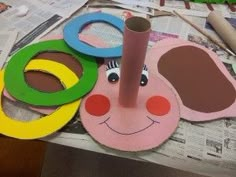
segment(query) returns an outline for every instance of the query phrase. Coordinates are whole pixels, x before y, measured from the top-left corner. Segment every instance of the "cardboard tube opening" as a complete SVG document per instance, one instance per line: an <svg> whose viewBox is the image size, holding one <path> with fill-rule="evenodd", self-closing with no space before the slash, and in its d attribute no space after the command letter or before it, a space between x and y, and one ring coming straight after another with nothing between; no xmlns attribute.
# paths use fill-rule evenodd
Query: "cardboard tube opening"
<svg viewBox="0 0 236 177"><path fill-rule="evenodd" d="M146 19L141 17L130 17L132 18L128 18L125 22L126 27L130 30L134 31L135 32L144 32L148 31L151 27L151 26L150 22Z"/></svg>

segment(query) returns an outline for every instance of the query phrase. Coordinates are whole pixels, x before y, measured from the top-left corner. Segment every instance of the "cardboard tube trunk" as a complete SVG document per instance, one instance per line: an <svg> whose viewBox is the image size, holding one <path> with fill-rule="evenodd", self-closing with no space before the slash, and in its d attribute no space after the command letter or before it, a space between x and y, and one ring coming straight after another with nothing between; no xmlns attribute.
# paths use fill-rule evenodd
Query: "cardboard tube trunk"
<svg viewBox="0 0 236 177"><path fill-rule="evenodd" d="M141 76L142 70L144 63L149 37L151 26L150 22L146 19L139 17L131 17L125 21L125 26L123 40L123 53L121 63L121 72L119 92L119 102L122 106L127 107L135 107L137 99Z"/></svg>

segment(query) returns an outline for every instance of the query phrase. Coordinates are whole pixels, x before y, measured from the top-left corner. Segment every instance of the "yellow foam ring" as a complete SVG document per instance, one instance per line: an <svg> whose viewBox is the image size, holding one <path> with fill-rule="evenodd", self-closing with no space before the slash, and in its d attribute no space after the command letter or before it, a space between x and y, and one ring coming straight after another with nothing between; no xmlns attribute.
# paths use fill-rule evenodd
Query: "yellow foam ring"
<svg viewBox="0 0 236 177"><path fill-rule="evenodd" d="M9 117L3 112L2 103L2 94L4 86L4 69L0 73L0 91L1 95L0 100L0 133L4 134L4 135L20 139L34 139L43 137L55 132L64 126L75 114L80 104L81 99L68 104L66 104L58 108L56 111L49 115L39 118L41 119L34 120L27 122L18 121L13 119ZM48 72L56 77L63 83L66 88L73 86L79 79L69 68L62 64L53 61L42 59L34 59L36 60L31 60L25 69L25 71L34 70L39 70L44 72Z"/></svg>

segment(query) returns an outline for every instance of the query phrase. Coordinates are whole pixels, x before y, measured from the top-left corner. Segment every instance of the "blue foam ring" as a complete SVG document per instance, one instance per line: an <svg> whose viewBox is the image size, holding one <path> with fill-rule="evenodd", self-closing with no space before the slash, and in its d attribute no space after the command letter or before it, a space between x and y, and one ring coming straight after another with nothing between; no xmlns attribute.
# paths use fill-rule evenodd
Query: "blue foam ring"
<svg viewBox="0 0 236 177"><path fill-rule="evenodd" d="M66 25L64 28L63 36L64 34L64 39L68 45L77 51L91 56L108 58L109 57L120 57L122 54L122 45L116 47L110 48L96 48L89 45L81 41L78 37L79 31L80 33L85 25L95 22L105 22L113 26L123 33L124 29L124 21L117 17L109 14L98 12L94 12L96 13L90 13L80 16L79 16L68 23Z"/></svg>

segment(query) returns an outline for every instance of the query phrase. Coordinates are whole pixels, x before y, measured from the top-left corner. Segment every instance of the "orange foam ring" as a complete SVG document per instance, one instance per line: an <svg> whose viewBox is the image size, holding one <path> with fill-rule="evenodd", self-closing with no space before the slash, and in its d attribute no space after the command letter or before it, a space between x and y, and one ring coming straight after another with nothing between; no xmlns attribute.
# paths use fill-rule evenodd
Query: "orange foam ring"
<svg viewBox="0 0 236 177"><path fill-rule="evenodd" d="M128 107L135 107L137 99L141 76L146 54L149 37L151 29L151 24L147 19L140 17L130 17L125 22L125 26L123 40L123 53L121 61L121 71L119 91L119 102L121 106Z"/></svg>

